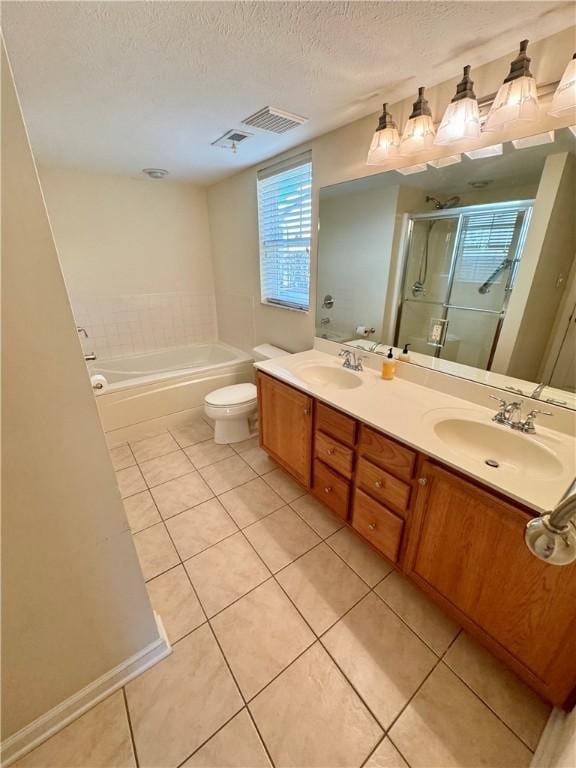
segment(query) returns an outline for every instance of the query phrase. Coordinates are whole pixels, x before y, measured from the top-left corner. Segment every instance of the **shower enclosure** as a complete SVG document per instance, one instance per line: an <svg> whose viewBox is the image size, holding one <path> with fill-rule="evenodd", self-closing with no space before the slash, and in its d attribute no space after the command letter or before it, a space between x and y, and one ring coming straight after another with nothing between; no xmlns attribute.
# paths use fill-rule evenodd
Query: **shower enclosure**
<svg viewBox="0 0 576 768"><path fill-rule="evenodd" d="M412 350L444 359L485 369L490 367L520 260L533 202L529 200L448 208L445 204L438 204L434 212L413 214L408 217L403 279L394 339L395 347L410 342Z"/></svg>

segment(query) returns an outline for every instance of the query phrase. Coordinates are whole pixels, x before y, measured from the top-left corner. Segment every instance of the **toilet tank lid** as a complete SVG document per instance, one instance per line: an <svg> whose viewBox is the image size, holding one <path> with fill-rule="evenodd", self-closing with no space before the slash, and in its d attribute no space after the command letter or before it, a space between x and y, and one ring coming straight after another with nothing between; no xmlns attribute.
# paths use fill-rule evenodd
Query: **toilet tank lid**
<svg viewBox="0 0 576 768"><path fill-rule="evenodd" d="M264 360L286 355L290 353L276 346L269 344L263 344L255 347L252 351L253 357L257 360Z"/></svg>
<svg viewBox="0 0 576 768"><path fill-rule="evenodd" d="M256 400L257 396L257 389L255 385L251 383L243 383L220 388L206 395L205 402L214 406L228 406L246 403Z"/></svg>

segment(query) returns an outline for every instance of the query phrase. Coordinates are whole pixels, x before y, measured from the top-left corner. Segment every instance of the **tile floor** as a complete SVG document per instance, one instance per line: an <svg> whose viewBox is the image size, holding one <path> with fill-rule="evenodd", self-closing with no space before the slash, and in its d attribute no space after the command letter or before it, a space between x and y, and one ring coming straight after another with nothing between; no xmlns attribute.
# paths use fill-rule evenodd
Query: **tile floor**
<svg viewBox="0 0 576 768"><path fill-rule="evenodd" d="M15 764L20 768L177 768L341 767L411 768L518 768L528 766L549 712L548 706L452 622L366 544L298 486L258 446L256 438L233 446L215 446L210 425L195 413L186 421L157 420L108 435L111 456L153 608L161 615L173 646L173 654L134 680Z"/></svg>

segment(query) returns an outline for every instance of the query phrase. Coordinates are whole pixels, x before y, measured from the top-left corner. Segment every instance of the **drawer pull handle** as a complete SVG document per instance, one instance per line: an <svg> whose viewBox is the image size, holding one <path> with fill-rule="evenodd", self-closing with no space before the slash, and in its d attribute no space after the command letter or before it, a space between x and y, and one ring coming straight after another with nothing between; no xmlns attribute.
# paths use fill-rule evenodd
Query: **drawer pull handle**
<svg viewBox="0 0 576 768"><path fill-rule="evenodd" d="M383 488L384 487L384 483L380 480L378 480L374 482L374 486L379 489Z"/></svg>
<svg viewBox="0 0 576 768"><path fill-rule="evenodd" d="M333 489L332 488L331 486L328 486L324 487L324 492L327 494L331 493Z"/></svg>
<svg viewBox="0 0 576 768"><path fill-rule="evenodd" d="M422 477L424 478L418 478L418 484L421 486L426 486L428 481L427 478Z"/></svg>
<svg viewBox="0 0 576 768"><path fill-rule="evenodd" d="M328 448L327 450L327 454L330 455L332 455L336 453L336 449L334 448Z"/></svg>
<svg viewBox="0 0 576 768"><path fill-rule="evenodd" d="M376 530L376 523L371 523L368 525L368 529L372 531Z"/></svg>
<svg viewBox="0 0 576 768"><path fill-rule="evenodd" d="M310 412L310 408L305 408L303 412L303 413L305 416L309 416L311 411Z"/></svg>

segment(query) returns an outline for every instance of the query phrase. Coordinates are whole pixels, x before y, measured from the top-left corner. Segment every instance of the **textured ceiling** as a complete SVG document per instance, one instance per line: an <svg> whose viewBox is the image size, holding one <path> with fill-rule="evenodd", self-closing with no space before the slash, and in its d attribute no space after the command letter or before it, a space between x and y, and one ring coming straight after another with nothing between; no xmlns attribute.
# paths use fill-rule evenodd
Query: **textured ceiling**
<svg viewBox="0 0 576 768"><path fill-rule="evenodd" d="M8 2L2 4L3 29L34 150L40 163L134 175L143 167L166 167L174 177L206 184L360 117L377 111L383 95L389 102L409 96L420 83L432 85L454 76L463 62L477 66L514 50L520 38L540 39L567 27L575 21L572 2L307 2ZM264 105L273 105L311 118L308 123L282 136L259 134L247 140L235 155L210 143Z"/></svg>

